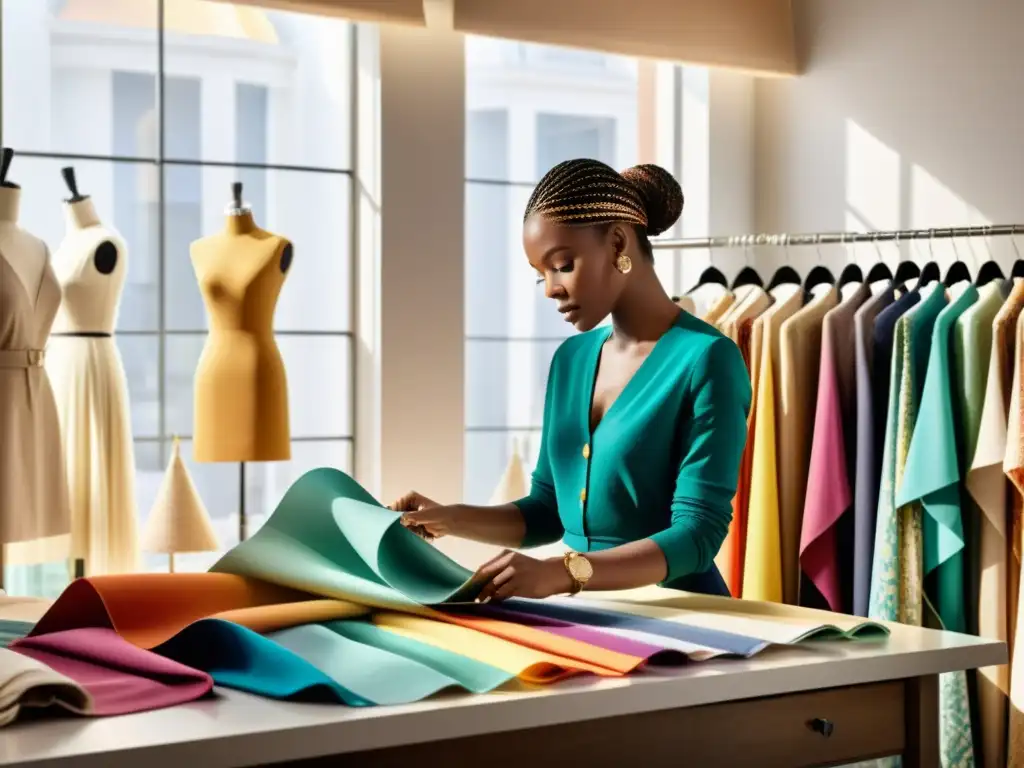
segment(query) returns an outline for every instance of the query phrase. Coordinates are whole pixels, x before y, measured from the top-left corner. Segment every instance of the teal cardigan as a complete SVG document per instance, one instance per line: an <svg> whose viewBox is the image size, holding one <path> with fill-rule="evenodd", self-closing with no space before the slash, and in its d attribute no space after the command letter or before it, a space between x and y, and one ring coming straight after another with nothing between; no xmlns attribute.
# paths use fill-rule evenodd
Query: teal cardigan
<svg viewBox="0 0 1024 768"><path fill-rule="evenodd" d="M530 547L562 540L571 549L585 554L650 537L663 551L669 568L664 586L703 592L727 593L713 561L728 531L752 394L749 376L737 346L713 327L682 311L673 326L661 337L591 435L588 421L601 348L612 332L606 325L567 339L555 352L548 377L541 442L529 495L515 502L523 516L527 530L521 546Z"/></svg>

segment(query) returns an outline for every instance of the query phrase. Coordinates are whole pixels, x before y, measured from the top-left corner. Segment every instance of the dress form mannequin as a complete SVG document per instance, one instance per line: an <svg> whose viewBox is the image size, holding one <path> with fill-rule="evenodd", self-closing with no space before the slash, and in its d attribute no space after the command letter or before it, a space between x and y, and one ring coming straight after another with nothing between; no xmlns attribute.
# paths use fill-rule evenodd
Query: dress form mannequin
<svg viewBox="0 0 1024 768"><path fill-rule="evenodd" d="M113 335L128 265L126 244L119 234L100 222L91 198L79 194L72 167L61 170L71 194L64 202L66 234L53 259L55 272L63 293L63 302L55 320L45 366L53 386L60 423L71 510L71 554L76 563L76 571L88 576L136 571L139 565L135 491L135 466L127 383L122 361Z"/></svg>
<svg viewBox="0 0 1024 768"><path fill-rule="evenodd" d="M66 479L60 443L59 424L49 379L43 366L44 349L61 300L60 288L50 265L48 250L44 242L17 226L21 188L6 179L13 152L5 148L0 161L0 553L0 587L5 559L7 566L37 562L38 542L66 537L70 526Z"/></svg>
<svg viewBox="0 0 1024 768"><path fill-rule="evenodd" d="M203 462L283 461L291 458L286 373L272 330L275 307L292 259L292 244L286 239L263 230L255 224L251 210L241 199L241 183L233 184L234 200L226 212L226 224L223 232L193 242L190 255L209 318L209 333L196 370L193 445L194 459Z"/></svg>

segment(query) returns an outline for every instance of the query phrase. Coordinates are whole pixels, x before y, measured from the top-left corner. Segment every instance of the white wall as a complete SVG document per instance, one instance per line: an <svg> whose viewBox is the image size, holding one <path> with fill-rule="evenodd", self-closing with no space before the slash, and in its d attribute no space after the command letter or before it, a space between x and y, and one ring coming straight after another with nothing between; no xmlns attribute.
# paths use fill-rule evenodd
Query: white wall
<svg viewBox="0 0 1024 768"><path fill-rule="evenodd" d="M986 0L955 2L948 0L794 0L794 10L805 75L794 79L757 81L755 94L757 228L767 232L940 227L1024 222L1024 97L1020 79L1024 68L1024 4ZM1005 267L1014 254L1005 238L993 245ZM941 266L953 257L950 243L934 245ZM793 258L798 269L816 259L812 248ZM872 246L861 246L857 259L868 264L875 254ZM895 247L883 249L891 264L896 258ZM970 254L966 241L957 244L963 258ZM983 259L984 243L974 244ZM841 258L836 248L826 258ZM926 240L918 254L927 254Z"/></svg>

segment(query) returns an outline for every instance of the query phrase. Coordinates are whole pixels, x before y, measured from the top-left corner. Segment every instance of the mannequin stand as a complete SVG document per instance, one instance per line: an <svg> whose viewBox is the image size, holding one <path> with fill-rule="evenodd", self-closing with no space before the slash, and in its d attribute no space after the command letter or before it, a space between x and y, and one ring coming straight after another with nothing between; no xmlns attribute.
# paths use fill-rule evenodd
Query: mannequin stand
<svg viewBox="0 0 1024 768"><path fill-rule="evenodd" d="M168 555L168 565L169 573L175 573L175 553L171 552Z"/></svg>
<svg viewBox="0 0 1024 768"><path fill-rule="evenodd" d="M246 503L246 462L242 461L239 465L239 543L244 542L248 536L248 527Z"/></svg>

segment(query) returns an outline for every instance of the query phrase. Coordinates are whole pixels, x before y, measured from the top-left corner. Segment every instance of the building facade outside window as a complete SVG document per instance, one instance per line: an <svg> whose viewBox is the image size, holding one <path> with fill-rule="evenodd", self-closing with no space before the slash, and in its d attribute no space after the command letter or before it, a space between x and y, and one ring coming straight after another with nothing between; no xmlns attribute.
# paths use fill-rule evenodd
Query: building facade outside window
<svg viewBox="0 0 1024 768"><path fill-rule="evenodd" d="M179 435L183 452L225 550L237 543L241 488L238 464L195 464L191 459L193 376L208 324L188 254L191 241L220 231L233 182L240 181L258 224L293 241L294 259L274 317L277 338L287 369L293 444L291 462L247 465L244 490L250 535L262 524L291 482L308 469L328 464L351 472L353 443L351 232L352 27L347 21L199 0L0 0L3 23L3 99L0 141L17 152L9 176L23 187L21 224L56 249L64 236L62 166L74 166L82 193L91 195L103 221L119 230L127 241L129 266L116 335L128 378L137 468L138 514L143 525L165 470L172 438ZM13 576L36 582L20 593L55 593L66 583L66 570L53 567ZM178 556L176 567L204 571L218 554ZM147 569L166 569L165 556L146 556Z"/></svg>
<svg viewBox="0 0 1024 768"><path fill-rule="evenodd" d="M556 347L575 330L562 320L526 261L521 242L522 213L533 186L553 164L576 157L595 157L620 170L637 162L638 89L636 60L627 57L470 36L467 40L466 215L466 401L465 500L486 504L516 445L528 466L532 466L538 445L548 367Z"/></svg>

